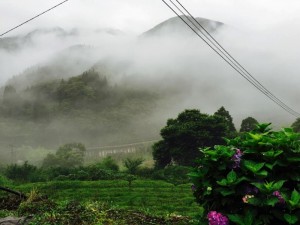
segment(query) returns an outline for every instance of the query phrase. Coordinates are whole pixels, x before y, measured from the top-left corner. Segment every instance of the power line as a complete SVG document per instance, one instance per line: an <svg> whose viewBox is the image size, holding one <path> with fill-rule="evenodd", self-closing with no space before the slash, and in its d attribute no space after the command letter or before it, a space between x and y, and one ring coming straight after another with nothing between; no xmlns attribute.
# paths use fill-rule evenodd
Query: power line
<svg viewBox="0 0 300 225"><path fill-rule="evenodd" d="M258 81L242 66L241 66L239 62L234 58L221 46L219 42L215 40L205 28L197 21L181 3L177 0L176 0L180 5L190 16L190 17L186 16L184 12L171 0L170 1L184 16L190 23L194 25L197 29L216 49L222 53L224 57L230 61L239 71L239 73L253 85L267 97L286 111L293 115L297 117L299 116L297 112L292 109L285 104L275 96ZM198 24L202 29L202 30L196 25ZM195 20L196 24L194 22Z"/></svg>
<svg viewBox="0 0 300 225"><path fill-rule="evenodd" d="M66 0L54 6L39 14L33 17L22 23L7 31L1 34L0 37L1 37L10 32L18 28L31 21L44 14L63 4L68 1L70 0Z"/></svg>
<svg viewBox="0 0 300 225"><path fill-rule="evenodd" d="M210 34L189 12L178 0L176 0L179 5L190 15L190 17L185 14L172 0L169 1L178 9L176 10L180 11L184 16L180 16L175 9L170 6L165 0L161 0L189 27L199 38L200 38L213 50L226 62L235 70L262 93L276 104L289 113L296 117L300 117L300 114L289 107L275 96L249 73L243 66L224 49ZM202 37L196 30L200 31L200 33L205 37ZM187 19L191 24L186 21ZM206 38L207 40L203 39Z"/></svg>
<svg viewBox="0 0 300 225"><path fill-rule="evenodd" d="M253 76L227 51L221 45L193 16L179 1L180 0L175 0L201 28L201 29L191 21L198 30L219 50L232 62L248 77L257 85L262 89L263 94L268 95L267 97L269 98L285 110L290 111L288 112L292 114L295 116L299 116L300 114L289 107L274 95L266 88ZM172 0L170 0L175 7L183 14L185 14L183 11L178 8L176 4L174 4ZM186 16L185 16L185 17L189 18Z"/></svg>

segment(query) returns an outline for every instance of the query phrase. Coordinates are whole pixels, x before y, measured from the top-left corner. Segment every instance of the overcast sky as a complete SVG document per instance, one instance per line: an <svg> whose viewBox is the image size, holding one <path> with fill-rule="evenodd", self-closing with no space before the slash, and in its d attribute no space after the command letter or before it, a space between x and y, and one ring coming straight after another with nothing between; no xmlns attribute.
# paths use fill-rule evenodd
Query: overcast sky
<svg viewBox="0 0 300 225"><path fill-rule="evenodd" d="M160 22L174 15L164 4L161 0L70 0L63 5L47 14L9 34L10 35L25 33L37 27L48 27L59 26L66 29L70 29L76 27L97 28L106 27L111 27L128 32L139 33L148 29ZM299 0L180 0L195 16L207 18L220 21L237 28L256 30L268 29L284 22L299 19L300 4ZM61 0L28 0L24 1L16 0L0 0L0 32L2 33L16 25L63 1Z"/></svg>
<svg viewBox="0 0 300 225"><path fill-rule="evenodd" d="M275 94L279 93L279 98L296 110L300 111L298 106L299 70L299 55L300 44L298 40L300 35L300 0L180 0L194 16L206 18L222 22L233 28L228 31L229 37L222 42L226 48L245 64L266 87L271 87ZM162 21L175 16L161 0L70 0L59 7L10 33L6 37L22 34L24 35L36 28L43 28L60 27L67 30L74 28L96 29L109 27L121 30L128 33L139 34L150 29ZM64 0L0 0L0 34L57 4ZM19 55L9 55L0 57L0 84L13 75L20 73L25 69L36 64L43 54L48 57L47 53L52 52L52 47L48 42L29 52L23 52ZM246 31L246 35L240 39L231 30ZM65 43L53 43L64 48ZM212 63L219 63L217 56ZM261 98L261 94L255 90L255 94ZM18 67L11 62L19 62ZM46 53L42 53L43 48L47 49ZM234 71L228 72L231 76ZM250 85L245 82L246 88ZM239 86L242 92L244 87ZM214 55L209 51L209 56ZM227 65L223 65L225 70Z"/></svg>

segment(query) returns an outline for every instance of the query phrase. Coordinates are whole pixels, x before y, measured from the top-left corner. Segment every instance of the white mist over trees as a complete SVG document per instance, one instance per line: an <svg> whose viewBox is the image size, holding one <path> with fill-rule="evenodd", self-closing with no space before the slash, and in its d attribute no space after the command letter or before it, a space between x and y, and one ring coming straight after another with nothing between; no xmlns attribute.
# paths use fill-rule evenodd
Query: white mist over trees
<svg viewBox="0 0 300 225"><path fill-rule="evenodd" d="M59 28L36 30L26 35L0 39L0 70L3 85L2 92L8 93L9 89L13 90L14 100L9 103L18 102L20 98L27 101L27 113L31 110L37 116L49 113L46 122L39 121L37 126L28 122L16 123L12 121L2 123L4 138L17 139L17 143L31 144L35 141L52 145L56 142L56 146L82 138L84 143L100 145L115 143L126 143L157 138L160 129L168 118L172 118L185 109L199 108L203 113L213 114L222 104L230 113L237 129L244 118L250 115L260 121L272 122L275 127L289 125L294 119L260 93L226 64L191 32L178 18L172 18L137 36L114 29L80 29L66 30ZM223 23L199 18L216 39L229 51L259 80L277 96L292 107L297 105L296 89L297 65L294 60L297 52L289 51L284 56L276 51L283 51L291 47L287 41L291 37L279 37L279 29L268 30L258 35L239 30ZM107 80L111 96L115 98L115 103L107 103L97 117L91 106L85 103L85 107L72 111L73 116L80 111L74 121L74 117L57 117L48 109L60 110L65 107L67 113L71 106L62 104L56 109L57 103L46 94L39 95L41 90L55 92L56 88L71 79L75 80L86 71L94 71ZM91 86L87 86L83 93L92 98ZM46 101L47 105L36 104L37 97ZM29 133L38 138L26 138L23 133ZM78 106L82 106L80 101L75 98L73 103ZM18 138L10 138L17 135L24 135ZM283 66L282 62L288 63L289 66ZM292 29L286 25L285 30ZM7 99L6 93L3 100Z"/></svg>

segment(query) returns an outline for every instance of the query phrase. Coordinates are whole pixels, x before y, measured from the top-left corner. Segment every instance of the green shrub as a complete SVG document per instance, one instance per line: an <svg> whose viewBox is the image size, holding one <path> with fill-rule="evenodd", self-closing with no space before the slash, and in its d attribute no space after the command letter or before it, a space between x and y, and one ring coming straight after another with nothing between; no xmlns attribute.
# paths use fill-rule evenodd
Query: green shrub
<svg viewBox="0 0 300 225"><path fill-rule="evenodd" d="M19 165L15 164L8 166L7 167L4 172L5 176L10 179L14 181L21 182L33 182L44 181L45 179L44 175L43 177L43 172L35 166L31 165L26 161L23 165Z"/></svg>
<svg viewBox="0 0 300 225"><path fill-rule="evenodd" d="M189 167L176 165L171 165L173 166L168 166L163 169L155 171L153 175L153 179L157 179L164 180L171 183L176 184L181 184L188 183L189 181L189 177L188 179L187 173L190 172L191 169Z"/></svg>
<svg viewBox="0 0 300 225"><path fill-rule="evenodd" d="M123 162L123 163L126 168L128 173L131 174L135 175L137 172L142 163L143 163L144 159L140 158L130 159L132 158L126 158Z"/></svg>
<svg viewBox="0 0 300 225"><path fill-rule="evenodd" d="M300 195L298 191L300 190L300 149L299 134L295 133L289 127L276 132L269 129L269 124L259 124L256 129L232 140L227 140L227 145L223 146L215 146L214 149L206 148L201 150L201 156L197 161L197 167L189 175L193 182L192 189L199 204L203 207L204 211L202 218L203 224L207 224L207 217L211 220L210 224L218 224L212 222L213 218L223 224L228 224L228 218L232 224L245 225L266 225L270 224L274 225L295 224L300 224Z"/></svg>
<svg viewBox="0 0 300 225"><path fill-rule="evenodd" d="M96 164L100 168L107 170L115 171L119 171L119 167L116 161L110 156L103 158L100 163Z"/></svg>
<svg viewBox="0 0 300 225"><path fill-rule="evenodd" d="M0 174L0 186L6 186L11 184L11 181L7 178L4 176Z"/></svg>

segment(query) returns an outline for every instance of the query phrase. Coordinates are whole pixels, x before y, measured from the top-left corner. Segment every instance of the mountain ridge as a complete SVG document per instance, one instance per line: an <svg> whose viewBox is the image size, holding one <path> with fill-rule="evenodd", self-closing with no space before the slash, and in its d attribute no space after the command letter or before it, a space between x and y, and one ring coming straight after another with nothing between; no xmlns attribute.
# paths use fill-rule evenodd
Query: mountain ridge
<svg viewBox="0 0 300 225"><path fill-rule="evenodd" d="M168 19L158 24L140 35L142 37L150 37L160 35L164 36L166 35L175 34L184 36L185 35L190 35L194 32L189 29L189 28L180 18L176 16ZM208 19L200 17L196 17L197 22L201 24L208 32L216 32L220 27L225 26L225 24L221 22ZM186 22L192 26L194 25L191 22L187 20L187 18L192 19L190 16L184 17L186 16L181 16Z"/></svg>

